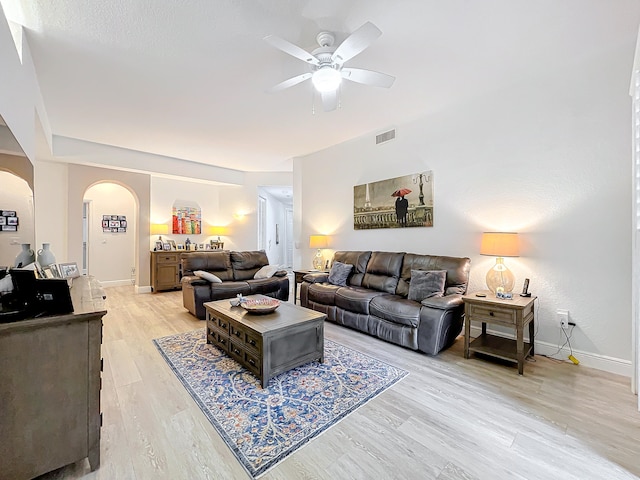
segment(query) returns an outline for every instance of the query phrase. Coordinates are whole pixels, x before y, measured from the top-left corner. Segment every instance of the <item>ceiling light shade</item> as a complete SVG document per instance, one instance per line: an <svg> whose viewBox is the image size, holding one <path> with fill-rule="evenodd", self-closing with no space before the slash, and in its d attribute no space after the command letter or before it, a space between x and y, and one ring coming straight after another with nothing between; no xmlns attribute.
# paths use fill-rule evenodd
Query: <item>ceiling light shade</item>
<svg viewBox="0 0 640 480"><path fill-rule="evenodd" d="M512 257L519 256L519 239L517 233L497 232L485 232L482 236L480 254L494 256L496 257L496 264L487 272L486 279L487 287L494 293L507 293L512 292L515 284L515 278L513 274L504 263L504 257L508 256Z"/></svg>
<svg viewBox="0 0 640 480"><path fill-rule="evenodd" d="M332 92L338 89L342 79L341 73L330 66L324 66L315 71L312 76L312 82L317 91L322 93L327 92Z"/></svg>

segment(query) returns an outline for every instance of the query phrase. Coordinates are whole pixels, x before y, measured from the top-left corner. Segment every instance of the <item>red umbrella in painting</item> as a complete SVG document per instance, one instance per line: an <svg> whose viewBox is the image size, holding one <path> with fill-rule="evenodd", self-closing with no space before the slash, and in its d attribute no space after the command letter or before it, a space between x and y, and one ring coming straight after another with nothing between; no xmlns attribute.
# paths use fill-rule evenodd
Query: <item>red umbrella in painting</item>
<svg viewBox="0 0 640 480"><path fill-rule="evenodd" d="M407 195L413 191L411 190L406 188L402 188L400 189L395 191L390 195L393 197L403 197Z"/></svg>

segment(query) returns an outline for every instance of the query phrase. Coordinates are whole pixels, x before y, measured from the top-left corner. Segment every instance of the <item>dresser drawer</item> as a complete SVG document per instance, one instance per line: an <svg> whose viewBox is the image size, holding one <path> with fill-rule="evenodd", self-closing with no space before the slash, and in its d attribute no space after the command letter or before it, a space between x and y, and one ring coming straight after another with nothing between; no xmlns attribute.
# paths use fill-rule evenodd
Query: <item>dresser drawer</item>
<svg viewBox="0 0 640 480"><path fill-rule="evenodd" d="M232 338L239 342L241 346L250 350L254 350L261 353L262 341L261 336L257 334L248 329L245 328L241 325L232 324L230 328L230 334Z"/></svg>
<svg viewBox="0 0 640 480"><path fill-rule="evenodd" d="M179 255L181 255L177 253L173 253L167 252L169 253L156 253L156 262L159 264L170 263L172 264L179 263Z"/></svg>
<svg viewBox="0 0 640 480"><path fill-rule="evenodd" d="M226 319L221 317L217 317L213 320L215 320L217 329L218 329L224 332L228 335L230 330L230 322Z"/></svg>
<svg viewBox="0 0 640 480"><path fill-rule="evenodd" d="M482 305L470 305L470 320L472 321L507 324L516 324L516 312L510 308L502 308L498 306Z"/></svg>

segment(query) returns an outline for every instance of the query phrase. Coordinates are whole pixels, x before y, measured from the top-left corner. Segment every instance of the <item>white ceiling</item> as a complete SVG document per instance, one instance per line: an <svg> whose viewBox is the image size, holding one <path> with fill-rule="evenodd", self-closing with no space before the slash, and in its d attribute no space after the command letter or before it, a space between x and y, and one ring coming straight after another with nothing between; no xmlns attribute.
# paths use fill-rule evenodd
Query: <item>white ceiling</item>
<svg viewBox="0 0 640 480"><path fill-rule="evenodd" d="M114 0L108 1L64 0L48 1L0 0L9 20L24 25L52 130L56 135L246 171L291 171L293 157L305 155L367 133L377 133L415 118L425 116L506 85L523 83L594 55L601 55L623 42L635 41L640 11L638 0L260 0ZM343 81L340 109L326 114L317 101L314 115L312 86L309 81L273 95L264 90L290 77L307 71L307 64L272 48L262 38L274 34L308 50L316 48L315 37L321 29L337 32L336 44L368 20L384 32L371 46L346 65L380 71L396 76L396 83L388 90Z"/></svg>

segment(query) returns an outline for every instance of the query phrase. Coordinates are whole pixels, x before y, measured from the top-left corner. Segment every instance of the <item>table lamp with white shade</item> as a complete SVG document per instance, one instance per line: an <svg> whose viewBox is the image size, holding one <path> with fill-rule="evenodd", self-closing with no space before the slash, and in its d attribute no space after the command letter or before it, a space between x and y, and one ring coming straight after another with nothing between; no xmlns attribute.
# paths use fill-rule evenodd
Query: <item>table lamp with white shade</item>
<svg viewBox="0 0 640 480"><path fill-rule="evenodd" d="M486 279L487 287L494 293L508 293L512 292L515 284L515 278L513 274L504 263L504 257L515 257L519 256L519 239L517 233L507 232L486 232L482 234L480 255L496 256L496 264L487 272Z"/></svg>

